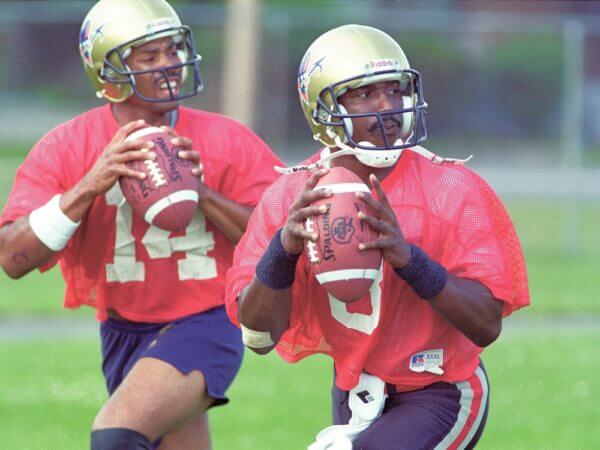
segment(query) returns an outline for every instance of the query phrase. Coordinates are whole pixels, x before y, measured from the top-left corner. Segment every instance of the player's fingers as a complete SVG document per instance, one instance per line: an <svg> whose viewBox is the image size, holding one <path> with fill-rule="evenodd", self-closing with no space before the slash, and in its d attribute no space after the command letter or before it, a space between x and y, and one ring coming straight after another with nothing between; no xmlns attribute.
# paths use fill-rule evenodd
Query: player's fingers
<svg viewBox="0 0 600 450"><path fill-rule="evenodd" d="M357 191L355 194L357 198L359 198L371 208L380 217L383 212L383 208L382 204L369 193L361 191Z"/></svg>
<svg viewBox="0 0 600 450"><path fill-rule="evenodd" d="M292 220L297 223L303 223L307 218L323 214L327 212L327 206L323 204L321 205L313 205L306 207L300 209L295 212Z"/></svg>
<svg viewBox="0 0 600 450"><path fill-rule="evenodd" d="M325 189L314 189L320 178L328 172L328 169L319 169L313 173L313 175L306 181L304 190L292 205L290 209L290 213L294 212L302 208L319 199L328 197L332 195L331 190Z"/></svg>
<svg viewBox="0 0 600 450"><path fill-rule="evenodd" d="M115 143L123 141L127 136L138 129L145 127L147 123L142 119L129 122L120 128L116 133L110 143Z"/></svg>
<svg viewBox="0 0 600 450"><path fill-rule="evenodd" d="M192 140L186 137L180 136L176 136L178 137L173 137L171 140L171 144L178 147L182 147L183 149L188 150L188 151L192 149L193 144Z"/></svg>
<svg viewBox="0 0 600 450"><path fill-rule="evenodd" d="M360 251L364 251L384 248L382 244L381 243L380 239L376 239L376 240L365 243L359 243L358 247Z"/></svg>
<svg viewBox="0 0 600 450"><path fill-rule="evenodd" d="M318 200L327 198L332 196L333 192L329 189L318 188L313 190L307 191L303 191L300 197L301 203L302 203L302 207L306 205L310 204Z"/></svg>
<svg viewBox="0 0 600 450"><path fill-rule="evenodd" d="M381 184L375 174L371 174L370 177L370 181L377 195L379 202L386 206L390 206L386 195L381 186Z"/></svg>
<svg viewBox="0 0 600 450"><path fill-rule="evenodd" d="M138 150L132 150L116 155L114 159L116 163L125 163L130 161L141 160L155 160L157 156L155 152Z"/></svg>
<svg viewBox="0 0 600 450"><path fill-rule="evenodd" d="M281 242L283 247L288 253L293 254L297 254L301 252L303 248L303 242L301 237L297 237L297 232L295 235L294 233L296 226L292 225L288 222L283 228L281 234Z"/></svg>
<svg viewBox="0 0 600 450"><path fill-rule="evenodd" d="M171 127L164 125L160 127L161 129L173 137L174 137L178 136L177 132Z"/></svg>
<svg viewBox="0 0 600 450"><path fill-rule="evenodd" d="M304 190L292 205L290 209L289 215L293 215L297 211L305 207L318 200L329 197L333 194L331 190L327 189L317 189L315 190Z"/></svg>
<svg viewBox="0 0 600 450"><path fill-rule="evenodd" d="M199 153L197 151L193 150L180 150L178 153L179 158L196 162L197 161L199 161L200 157Z"/></svg>
<svg viewBox="0 0 600 450"><path fill-rule="evenodd" d="M358 246L359 250L362 251L376 249L382 249L382 250L391 248L394 244L394 239L389 237L380 237L380 238L364 243L360 243Z"/></svg>
<svg viewBox="0 0 600 450"><path fill-rule="evenodd" d="M124 153L133 150L150 149L156 146L154 143L155 142L142 139L139 139L131 141L124 141L117 143L112 146L112 151L115 153Z"/></svg>
<svg viewBox="0 0 600 450"><path fill-rule="evenodd" d="M315 171L312 175L307 181L305 185L305 190L313 190L316 185L320 179L321 178L326 174L327 174L329 170L325 168L321 169L319 169Z"/></svg>
<svg viewBox="0 0 600 450"><path fill-rule="evenodd" d="M296 226L294 227L290 227L288 228L290 235L294 238L298 240L303 240L316 241L318 238L318 233L314 231L309 231L301 227Z"/></svg>
<svg viewBox="0 0 600 450"><path fill-rule="evenodd" d="M394 226L383 220L379 218L371 216L365 215L362 211L358 213L358 218L362 221L366 223L374 230L380 233L385 234L394 234Z"/></svg>
<svg viewBox="0 0 600 450"><path fill-rule="evenodd" d="M120 177L130 177L140 179L145 179L147 175L146 174L145 172L140 172L129 168L125 165L122 165L117 167L113 170L114 174Z"/></svg>
<svg viewBox="0 0 600 450"><path fill-rule="evenodd" d="M376 199L369 193L359 191L356 192L356 196L365 202L375 213L378 217L392 224L396 224L397 222L395 215L389 204L380 202Z"/></svg>

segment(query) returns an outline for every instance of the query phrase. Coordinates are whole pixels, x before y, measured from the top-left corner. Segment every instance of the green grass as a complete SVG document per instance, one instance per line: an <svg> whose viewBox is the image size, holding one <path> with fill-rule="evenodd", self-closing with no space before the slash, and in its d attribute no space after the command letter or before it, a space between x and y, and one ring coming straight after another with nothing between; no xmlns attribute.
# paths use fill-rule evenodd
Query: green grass
<svg viewBox="0 0 600 450"><path fill-rule="evenodd" d="M11 280L4 273L0 271L0 316L17 315L60 314L66 314L70 313L62 308L62 301L64 290L64 283L59 269L55 268L46 273L42 274L37 271L33 271L24 278L19 280Z"/></svg>
<svg viewBox="0 0 600 450"><path fill-rule="evenodd" d="M2 208L11 190L14 178L15 172L28 153L22 149L29 148L29 146L23 146L23 147L15 145L15 147L0 149L0 208Z"/></svg>
<svg viewBox="0 0 600 450"><path fill-rule="evenodd" d="M576 314L600 314L600 302L596 301L597 297L596 286L600 285L600 246L600 235L597 231L597 225L600 221L600 209L595 205L581 205L579 217L578 247L574 253L566 252L563 246L564 222L560 205L546 201L534 203L530 202L510 202L507 207L520 237L523 246L528 268L532 306L523 311L527 314L545 313Z"/></svg>
<svg viewBox="0 0 600 450"><path fill-rule="evenodd" d="M590 331L583 328L575 331L554 330L550 329L515 333L503 337L486 351L484 359L490 376L492 393L490 414L487 429L479 447L486 449L595 449L600 441L600 404L597 400L600 393L600 379L597 375L600 368L600 359L596 357L600 339L600 331Z"/></svg>
<svg viewBox="0 0 600 450"><path fill-rule="evenodd" d="M491 382L491 409L486 430L479 447L483 449L541 449L558 448L581 449L593 448L600 440L600 404L596 401L600 393L600 359L594 356L600 343L600 331L530 330L509 330L483 355ZM0 342L0 361L11 361L0 366L0 412L1 448L22 449L79 449L86 448L90 424L106 396L100 370L98 342L86 338L77 340L47 340L19 342ZM297 365L287 365L273 355L262 358L248 352L241 371L229 394L232 402L227 406L211 410L210 417L215 450L241 449L264 450L305 448L320 429L330 424L329 392L331 379L331 365L325 358L313 357Z"/></svg>
<svg viewBox="0 0 600 450"><path fill-rule="evenodd" d="M88 439L91 422L106 396L103 390L103 382L100 367L99 343L87 340L83 342L50 340L48 341L6 342L0 343L0 363L0 429L2 433L0 447L9 449L83 449Z"/></svg>

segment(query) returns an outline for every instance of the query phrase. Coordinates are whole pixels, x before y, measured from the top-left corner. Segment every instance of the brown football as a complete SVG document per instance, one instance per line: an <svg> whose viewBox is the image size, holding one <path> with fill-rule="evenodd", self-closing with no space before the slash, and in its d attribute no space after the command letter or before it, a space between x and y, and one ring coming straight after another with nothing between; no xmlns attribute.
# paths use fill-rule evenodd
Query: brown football
<svg viewBox="0 0 600 450"><path fill-rule="evenodd" d="M382 260L382 254L380 250L359 251L358 245L376 239L379 235L365 223L359 220L357 216L359 211L372 215L364 202L356 197L355 193L360 190L368 192L368 188L356 174L342 167L334 167L320 179L315 189L330 188L333 192L332 196L315 202L316 205L326 204L328 209L325 214L312 217L305 221L305 228L310 231L317 231L319 236L318 241L306 243L307 257L313 265L318 282L335 298L346 303L357 301L367 294L372 283L378 276Z"/></svg>
<svg viewBox="0 0 600 450"><path fill-rule="evenodd" d="M132 161L126 164L132 169L146 174L146 179L141 179L130 177L120 177L119 181L124 197L131 206L133 211L147 222L160 228L173 232L184 231L191 222L197 210L198 196L198 178L191 173L193 162L179 158L178 153L179 149L171 144L171 136L160 128L154 127L147 127L131 133L125 140L131 140L144 139L155 143L153 150L157 155L156 160Z"/></svg>

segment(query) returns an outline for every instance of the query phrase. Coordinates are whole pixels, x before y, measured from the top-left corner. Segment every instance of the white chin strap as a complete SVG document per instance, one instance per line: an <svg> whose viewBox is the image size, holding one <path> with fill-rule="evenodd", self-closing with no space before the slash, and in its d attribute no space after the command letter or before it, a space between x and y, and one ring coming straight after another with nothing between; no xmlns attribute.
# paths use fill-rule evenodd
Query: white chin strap
<svg viewBox="0 0 600 450"><path fill-rule="evenodd" d="M336 136L336 146L344 150L348 150L364 165L375 168L384 168L392 166L397 162L403 149L389 150L370 150L350 147L346 144L341 142L340 138ZM375 147L375 145L368 141L362 141L357 144L366 147ZM402 139L398 139L394 142L394 146L405 144Z"/></svg>
<svg viewBox="0 0 600 450"><path fill-rule="evenodd" d="M392 150L369 150L353 148L343 143L338 136L336 139L336 146L342 150L334 152L328 147L324 149L319 160L314 163L289 167L284 167L274 166L275 171L285 175L306 170L312 171L321 168L330 168L332 160L342 156L353 155L362 163L368 166L377 168L388 167L396 163L404 149ZM473 157L472 155L465 159L446 158L435 154L420 146L409 147L409 150L419 154L436 164L446 163L451 164L463 165ZM363 141L358 144L366 146L373 146L370 142ZM397 140L395 144L402 143L402 140Z"/></svg>

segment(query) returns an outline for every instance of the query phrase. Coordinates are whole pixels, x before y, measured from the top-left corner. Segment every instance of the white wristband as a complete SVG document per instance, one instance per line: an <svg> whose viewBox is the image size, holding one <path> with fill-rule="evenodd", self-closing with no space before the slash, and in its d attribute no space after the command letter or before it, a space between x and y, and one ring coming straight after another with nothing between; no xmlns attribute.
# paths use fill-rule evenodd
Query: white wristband
<svg viewBox="0 0 600 450"><path fill-rule="evenodd" d="M45 205L31 212L29 216L29 223L32 230L37 237L52 251L57 252L64 248L79 226L80 222L74 222L64 214L60 207L60 201L61 195L57 194Z"/></svg>
<svg viewBox="0 0 600 450"><path fill-rule="evenodd" d="M240 326L242 333L242 338L244 345L252 348L259 349L269 347L275 345L271 338L270 332L264 331L258 331L250 329L246 327L241 323Z"/></svg>

